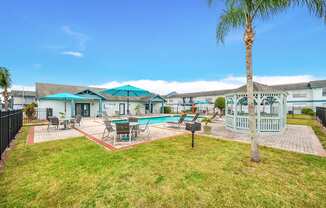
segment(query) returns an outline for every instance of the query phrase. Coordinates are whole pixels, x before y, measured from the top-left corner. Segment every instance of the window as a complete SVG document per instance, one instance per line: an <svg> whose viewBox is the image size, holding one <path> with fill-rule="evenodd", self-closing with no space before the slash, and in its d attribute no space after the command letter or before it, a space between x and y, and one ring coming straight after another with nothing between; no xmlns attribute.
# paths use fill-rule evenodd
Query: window
<svg viewBox="0 0 326 208"><path fill-rule="evenodd" d="M206 100L209 102L213 102L213 98L207 98Z"/></svg>
<svg viewBox="0 0 326 208"><path fill-rule="evenodd" d="M322 96L326 96L326 88L323 88L322 91Z"/></svg>
<svg viewBox="0 0 326 208"><path fill-rule="evenodd" d="M293 98L305 98L307 95L304 93L295 93L294 95L293 93Z"/></svg>

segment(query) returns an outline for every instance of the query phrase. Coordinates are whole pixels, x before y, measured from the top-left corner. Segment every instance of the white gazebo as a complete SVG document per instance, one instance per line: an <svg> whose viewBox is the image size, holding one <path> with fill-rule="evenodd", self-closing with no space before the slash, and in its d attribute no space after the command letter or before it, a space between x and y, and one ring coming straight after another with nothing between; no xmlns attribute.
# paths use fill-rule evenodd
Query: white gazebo
<svg viewBox="0 0 326 208"><path fill-rule="evenodd" d="M256 118L257 123L256 127L258 132L281 132L285 129L286 125L287 111L287 93L279 89L269 86L254 82L254 98ZM235 90L231 93L226 95L225 98L226 105L225 110L225 127L230 130L240 132L245 132L249 130L248 119L248 106L246 90L246 85L245 85Z"/></svg>

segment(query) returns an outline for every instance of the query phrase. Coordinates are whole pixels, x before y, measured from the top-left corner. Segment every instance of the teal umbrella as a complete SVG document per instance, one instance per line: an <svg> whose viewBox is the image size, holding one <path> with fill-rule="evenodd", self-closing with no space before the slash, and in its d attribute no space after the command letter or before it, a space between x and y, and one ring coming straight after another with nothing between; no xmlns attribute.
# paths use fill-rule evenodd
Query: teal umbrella
<svg viewBox="0 0 326 208"><path fill-rule="evenodd" d="M62 100L64 101L79 100L87 99L85 98L74 94L68 93L60 93L56 94L53 94L46 96L40 98L40 99L47 100Z"/></svg>
<svg viewBox="0 0 326 208"><path fill-rule="evenodd" d="M66 101L83 100L88 99L71 93L64 92L64 93L53 94L39 98L42 100L54 100L65 101L65 113L66 111Z"/></svg>
<svg viewBox="0 0 326 208"><path fill-rule="evenodd" d="M117 88L107 89L100 92L103 93L109 94L113 96L126 96L127 98L127 114L129 114L129 97L147 96L151 96L151 94L149 91L139 88L129 85L123 85L125 86L115 87Z"/></svg>

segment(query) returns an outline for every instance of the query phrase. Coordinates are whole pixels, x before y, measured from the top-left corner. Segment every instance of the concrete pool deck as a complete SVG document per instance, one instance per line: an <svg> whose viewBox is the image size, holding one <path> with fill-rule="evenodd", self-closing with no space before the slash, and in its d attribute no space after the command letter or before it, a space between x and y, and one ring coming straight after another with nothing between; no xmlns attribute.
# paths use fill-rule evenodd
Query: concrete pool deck
<svg viewBox="0 0 326 208"><path fill-rule="evenodd" d="M102 139L103 134L105 127L103 121L99 119L91 119L89 120L84 120L81 124L80 126L76 126L75 129L91 139L96 142L103 143L110 145L112 148L117 149L125 148L139 144L148 142L160 139L179 135L187 133L187 132L181 129L179 130L165 128L163 124L152 125L149 127L150 131L150 135L149 136L142 134L138 135L136 139L131 141L132 142L127 141L117 142L113 143L113 137L109 138Z"/></svg>

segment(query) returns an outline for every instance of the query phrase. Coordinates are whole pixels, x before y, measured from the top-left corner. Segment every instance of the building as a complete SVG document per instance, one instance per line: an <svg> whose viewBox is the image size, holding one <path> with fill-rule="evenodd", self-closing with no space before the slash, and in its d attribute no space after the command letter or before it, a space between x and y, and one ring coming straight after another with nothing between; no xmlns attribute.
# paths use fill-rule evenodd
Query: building
<svg viewBox="0 0 326 208"><path fill-rule="evenodd" d="M34 102L36 102L36 95L35 91L29 91L17 90L13 90L9 93L10 97L10 107L13 109L20 109L24 108L25 105L30 104Z"/></svg>
<svg viewBox="0 0 326 208"><path fill-rule="evenodd" d="M307 107L311 108L315 110L317 106L318 107L326 107L326 80L320 80L316 81L312 81L304 83L300 83L283 85L275 85L280 89L285 90L288 94L287 101L288 111L294 111L294 113L300 113L302 108Z"/></svg>
<svg viewBox="0 0 326 208"><path fill-rule="evenodd" d="M287 92L287 111L294 111L294 113L300 113L302 108L307 107L314 109L318 106L322 106L326 107L326 80L320 80L316 81L313 81L301 83L278 85L273 85L273 87L281 90ZM226 90L222 90L201 92L192 93L174 94L170 96L166 96L167 101L167 105L171 107L174 112L179 112L182 110L189 110L194 104L196 107L196 102L201 102L206 101L206 109L211 113L214 109L214 101L219 97L224 97L226 94L233 93L235 89L230 89Z"/></svg>
<svg viewBox="0 0 326 208"><path fill-rule="evenodd" d="M129 97L129 103L127 97L123 96L113 96L103 92L105 88L98 88L83 86L76 86L55 84L43 83L36 83L36 97L38 105L39 119L46 119L46 109L51 109L51 115L58 116L63 113L70 116L74 116L78 114L82 115L84 117L96 117L100 116L105 112L111 116L127 115L127 109L129 104L129 114L132 115L158 114L163 112L165 99L158 95L151 93L151 96L141 97ZM77 96L83 98L76 100L46 99L48 95L57 95L59 94L68 94ZM45 113L39 113L43 111Z"/></svg>

